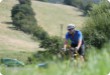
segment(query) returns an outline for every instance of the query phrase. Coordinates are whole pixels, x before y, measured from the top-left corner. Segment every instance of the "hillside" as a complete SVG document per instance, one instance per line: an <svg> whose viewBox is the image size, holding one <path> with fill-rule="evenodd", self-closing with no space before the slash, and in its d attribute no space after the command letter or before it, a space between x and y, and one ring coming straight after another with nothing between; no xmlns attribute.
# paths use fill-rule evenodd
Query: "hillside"
<svg viewBox="0 0 110 75"><path fill-rule="evenodd" d="M63 32L63 34L66 30L66 28L65 28L68 23L73 23L77 25L78 29L80 29L81 28L85 18L82 16L81 15L83 14L79 9L69 6L58 4L54 4L41 2L32 0L32 6L36 14L36 18L38 21L38 25L39 25L45 29L50 35L55 35L59 36L61 31L60 28L60 24L63 24L64 25ZM18 3L18 1L16 0L3 0L0 4L0 50L5 50L22 51L36 51L40 49L38 47L39 43L34 41L33 39L32 41L32 36L26 34L21 31L15 30L15 29L12 24L12 21L10 15L11 17L11 10L14 5Z"/></svg>
<svg viewBox="0 0 110 75"><path fill-rule="evenodd" d="M11 24L12 20L11 22L11 16L10 18L11 14L11 10L13 6L17 3L17 0L5 0L1 2L0 5L0 51L3 50L3 51L6 50L21 51L36 51L40 48L38 48L39 43L35 42L30 38L32 38L31 35L28 35L22 32L23 31L18 31L14 29L13 25Z"/></svg>
<svg viewBox="0 0 110 75"><path fill-rule="evenodd" d="M83 25L83 23L85 19L85 17L81 16L84 14L80 11L82 10L77 9L77 8L65 5L59 4L45 3L46 2L33 1L33 5L32 6L34 10L36 13L36 19L38 20L38 24L44 28L50 35L55 35L59 36L61 32L61 31L60 27L62 23L63 25L63 35L66 31L66 28L67 24L71 23L76 24L78 29L80 29Z"/></svg>

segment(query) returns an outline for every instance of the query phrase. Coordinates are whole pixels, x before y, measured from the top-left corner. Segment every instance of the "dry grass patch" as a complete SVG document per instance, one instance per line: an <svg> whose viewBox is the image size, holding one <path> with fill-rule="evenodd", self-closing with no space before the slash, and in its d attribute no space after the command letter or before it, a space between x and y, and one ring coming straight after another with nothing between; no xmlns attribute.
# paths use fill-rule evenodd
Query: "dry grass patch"
<svg viewBox="0 0 110 75"><path fill-rule="evenodd" d="M23 31L18 31L13 29L11 29L15 27L11 24L12 20L11 22L11 16L10 18L11 14L11 10L14 5L18 3L18 1L16 0L4 0L0 5L0 50L8 50L23 51L36 51L40 49L38 46L39 46L39 43L34 41L33 39L32 41L32 36L30 35L28 35L22 32Z"/></svg>
<svg viewBox="0 0 110 75"><path fill-rule="evenodd" d="M82 28L83 27L83 23L85 19L85 18L86 17L80 16L84 14L81 12L82 11L74 7L64 5L58 4L44 3L46 2L33 1L33 8L36 13L36 17L38 21L38 24L44 28L50 35L58 35L59 37L60 33L60 26L62 23L64 27L63 32L64 33L66 32L66 28L67 24L71 23L76 24L78 29Z"/></svg>

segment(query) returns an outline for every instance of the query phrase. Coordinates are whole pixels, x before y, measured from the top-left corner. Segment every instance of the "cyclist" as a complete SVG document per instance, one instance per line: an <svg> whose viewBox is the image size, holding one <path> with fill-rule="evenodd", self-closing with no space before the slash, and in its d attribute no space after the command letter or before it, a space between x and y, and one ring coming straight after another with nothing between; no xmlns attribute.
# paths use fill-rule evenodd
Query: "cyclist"
<svg viewBox="0 0 110 75"><path fill-rule="evenodd" d="M84 61L84 50L85 48L83 38L82 32L78 30L75 30L75 25L73 24L68 24L67 29L68 31L65 36L64 49L65 51L67 47L69 43L70 43L70 47L76 48L75 49L79 54L80 60L83 61ZM71 43L69 42L70 40L71 42Z"/></svg>

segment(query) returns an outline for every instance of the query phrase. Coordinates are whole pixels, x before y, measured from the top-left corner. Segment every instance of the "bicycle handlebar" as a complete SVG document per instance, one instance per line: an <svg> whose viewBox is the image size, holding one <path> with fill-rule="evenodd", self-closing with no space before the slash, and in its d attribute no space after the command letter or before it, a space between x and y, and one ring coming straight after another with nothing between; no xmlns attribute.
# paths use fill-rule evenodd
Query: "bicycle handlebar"
<svg viewBox="0 0 110 75"><path fill-rule="evenodd" d="M62 48L63 51L67 51L70 50L75 51L75 48L71 48L64 50L66 49Z"/></svg>
<svg viewBox="0 0 110 75"><path fill-rule="evenodd" d="M66 51L71 51L74 55L72 56L78 56L79 55L78 51L74 48L73 47L71 48L67 48L65 51L63 47L62 50L63 51L65 52Z"/></svg>

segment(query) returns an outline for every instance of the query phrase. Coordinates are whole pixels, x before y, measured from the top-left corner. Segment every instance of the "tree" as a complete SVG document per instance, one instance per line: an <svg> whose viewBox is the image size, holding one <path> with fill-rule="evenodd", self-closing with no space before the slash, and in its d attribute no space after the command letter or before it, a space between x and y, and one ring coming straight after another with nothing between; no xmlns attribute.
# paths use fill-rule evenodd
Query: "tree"
<svg viewBox="0 0 110 75"><path fill-rule="evenodd" d="M27 33L29 33L33 35L39 39L39 40L43 40L47 38L48 38L49 35L48 34L45 30L42 29L44 28L42 28L38 26L37 27L37 22L34 16L35 16L35 14L31 6L31 1L29 0L19 0L20 4L15 5L12 10L11 12L12 16L13 26L14 24L16 28L21 30Z"/></svg>
<svg viewBox="0 0 110 75"><path fill-rule="evenodd" d="M83 29L83 31L85 38L87 44L92 45L96 47L101 48L104 43L110 40L110 26L109 28L110 24L110 11L109 13L110 9L110 4L105 1L102 1L102 2L96 5L97 4L93 5L93 8L92 9L89 13L89 17L86 23L86 25Z"/></svg>
<svg viewBox="0 0 110 75"><path fill-rule="evenodd" d="M23 30L23 31L28 33L32 33L33 29L36 28L37 28L37 22L34 16L35 16L35 14L33 10L30 5L31 5L31 1L29 0L19 0L20 4L15 5L13 8L11 14L12 12L12 17L13 23L17 28Z"/></svg>
<svg viewBox="0 0 110 75"><path fill-rule="evenodd" d="M29 0L19 0L19 3L22 4L26 4L31 5L31 1Z"/></svg>

